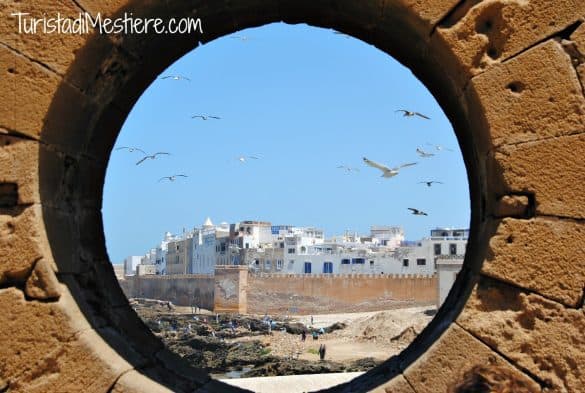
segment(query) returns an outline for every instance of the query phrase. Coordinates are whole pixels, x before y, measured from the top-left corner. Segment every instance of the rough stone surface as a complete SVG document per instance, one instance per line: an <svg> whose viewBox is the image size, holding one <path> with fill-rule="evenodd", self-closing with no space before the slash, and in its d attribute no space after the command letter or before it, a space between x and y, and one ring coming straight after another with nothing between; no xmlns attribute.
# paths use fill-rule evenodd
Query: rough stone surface
<svg viewBox="0 0 585 393"><path fill-rule="evenodd" d="M22 53L27 57L35 59L61 75L65 74L70 64L74 60L76 52L85 42L87 35L79 34L71 34L43 33L42 24L38 24L37 32L33 34L25 34L19 32L18 18L9 15L15 12L29 13L26 18L42 18L44 13L48 17L56 18L59 12L62 18L78 18L82 10L71 0L63 0L55 1L51 0L31 1L5 0L0 5L0 13L4 16L0 21L0 42Z"/></svg>
<svg viewBox="0 0 585 393"><path fill-rule="evenodd" d="M467 93L471 98L478 97L494 146L535 140L547 137L564 135L581 132L585 129L585 102L579 81L573 69L570 58L557 41L549 40L502 64L495 66L488 71L472 79Z"/></svg>
<svg viewBox="0 0 585 393"><path fill-rule="evenodd" d="M27 207L16 207L8 210L4 209L0 209L0 284L7 282L24 282L35 265L35 262L41 258L47 258L52 261L51 253L42 228L42 217L41 210L39 205L34 205Z"/></svg>
<svg viewBox="0 0 585 393"><path fill-rule="evenodd" d="M436 1L424 0L404 0L403 2L405 6L409 8L425 22L428 27L429 31L453 9L460 1L458 0L440 0Z"/></svg>
<svg viewBox="0 0 585 393"><path fill-rule="evenodd" d="M79 391L81 387L88 392L104 392L112 385L119 374L130 367L91 330L79 334L71 329L70 322L60 308L59 303L41 303L33 301L26 301L22 292L13 288L0 290L0 324L4 332L11 332L0 336L0 358L11 361L3 361L0 370L3 378L8 381L10 391L42 392L57 391L68 392Z"/></svg>
<svg viewBox="0 0 585 393"><path fill-rule="evenodd" d="M577 48L581 54L585 54L585 17L583 21L581 24L570 36L570 40L574 42L576 44Z"/></svg>
<svg viewBox="0 0 585 393"><path fill-rule="evenodd" d="M398 376L394 378L389 382L373 390L372 393L416 393L402 375L398 375Z"/></svg>
<svg viewBox="0 0 585 393"><path fill-rule="evenodd" d="M444 331L456 312L447 312L416 345L422 351L432 337L444 332L428 351L385 387L402 392L440 392L475 364L491 361L505 366L523 380L529 375L556 391L579 392L585 384L583 288L583 250L585 125L583 100L585 27L574 24L585 16L585 3L581 0L442 0L300 1L230 0L170 1L128 1L137 16L179 13L173 16L205 16L210 29L200 38L203 43L231 31L280 19L289 22L311 22L349 32L382 48L413 68L439 99L453 122L473 178L482 180L471 191L486 207L472 213L481 226L478 238L471 241L475 258L490 249L481 282L457 322ZM99 209L105 164L125 115L151 80L176 58L197 45L193 37L169 37L18 34L15 18L0 18L0 94L6 102L0 108L0 286L0 391L79 391L80 387L89 392L161 390L160 382L173 391L191 390L206 383L202 391L217 391L218 383L199 373L194 375L177 356L167 353L131 312L119 289L106 256ZM5 16L15 11L76 16L81 10L111 14L125 7L126 0L7 0L0 3L0 13ZM482 226L490 217L509 215L493 233ZM475 278L476 261L465 270L472 279L458 290L467 295ZM442 309L459 310L463 299L453 299ZM391 375L380 372L372 377L378 383ZM407 38L408 45L396 42L396 36ZM61 284L57 284L51 271L57 271ZM52 291L59 287L59 299Z"/></svg>
<svg viewBox="0 0 585 393"><path fill-rule="evenodd" d="M484 264L482 271L490 276L539 293L546 297L573 307L577 306L581 300L585 283L585 226L577 221L549 218L539 218L528 220L521 220L509 218L501 221L495 234L490 240L487 259Z"/></svg>
<svg viewBox="0 0 585 393"><path fill-rule="evenodd" d="M548 0L533 0L529 1L519 0L487 0L479 2L465 13L456 14L457 18L449 20L437 29L433 38L446 43L452 50L463 81L480 73L490 66L508 58L530 47L536 43L563 30L580 19L585 13L585 3L580 0L560 0L552 2Z"/></svg>
<svg viewBox="0 0 585 393"><path fill-rule="evenodd" d="M0 183L14 183L17 187L17 196L16 205L26 205L40 202L40 196L38 190L38 171L35 169L38 164L36 158L39 153L39 144L33 141L27 140L22 138L0 134Z"/></svg>
<svg viewBox="0 0 585 393"><path fill-rule="evenodd" d="M499 199L494 215L497 217L523 217L529 215L530 206L530 202L528 196L516 195L506 195Z"/></svg>
<svg viewBox="0 0 585 393"><path fill-rule="evenodd" d="M585 315L583 310L567 308L558 303L543 298L535 294L529 294L503 284L484 280L473 292L463 312L457 320L460 325L494 349L535 376L554 391L581 392L585 382L585 376L581 368L585 361L585 335Z"/></svg>
<svg viewBox="0 0 585 393"><path fill-rule="evenodd" d="M60 298L60 292L59 283L50 265L43 259L41 259L36 263L34 268L26 283L25 292L28 297L41 300L54 300Z"/></svg>
<svg viewBox="0 0 585 393"><path fill-rule="evenodd" d="M0 126L10 131L14 130L34 138L38 138L43 126L43 120L52 100L52 96L60 81L60 77L39 65L32 62L23 56L0 44L0 92L0 96L4 97L7 105L0 105ZM24 90L28 94L23 94Z"/></svg>
<svg viewBox="0 0 585 393"><path fill-rule="evenodd" d="M417 393L436 393L438 387L446 387L458 383L462 378L464 373L476 365L494 364L506 368L518 378L536 389L538 385L509 364L506 360L494 353L490 348L454 323L431 347L422 357L404 371L404 376Z"/></svg>
<svg viewBox="0 0 585 393"><path fill-rule="evenodd" d="M42 132L44 141L50 144L57 144L71 154L78 152L79 148L83 143L84 133L78 131L88 124L95 109L90 99L83 95L80 91L69 84L62 81L61 77L41 65L32 61L0 43L0 96L4 97L8 104L0 106L0 128L35 139L39 139ZM75 102L80 106L77 110L71 111L71 102ZM66 144L61 138L65 135L69 135ZM32 159L33 155L26 158Z"/></svg>
<svg viewBox="0 0 585 393"><path fill-rule="evenodd" d="M502 182L495 187L503 186L502 193L515 192L534 193L536 214L570 217L581 219L585 218L585 194L581 185L585 183L585 172L583 168L583 154L579 153L585 151L585 133L575 135L516 145L503 146L495 152L494 162L490 162L490 173L495 183L498 176L502 176Z"/></svg>

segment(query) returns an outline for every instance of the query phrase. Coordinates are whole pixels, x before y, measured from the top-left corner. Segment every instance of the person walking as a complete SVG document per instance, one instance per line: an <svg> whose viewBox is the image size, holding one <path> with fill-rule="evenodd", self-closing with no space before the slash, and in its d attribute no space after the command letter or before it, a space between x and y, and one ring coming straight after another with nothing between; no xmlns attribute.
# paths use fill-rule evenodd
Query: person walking
<svg viewBox="0 0 585 393"><path fill-rule="evenodd" d="M326 346L325 344L321 344L319 348L319 356L321 361L323 361L325 357L326 351Z"/></svg>
<svg viewBox="0 0 585 393"><path fill-rule="evenodd" d="M301 341L304 342L306 341L306 332L303 330L301 333Z"/></svg>

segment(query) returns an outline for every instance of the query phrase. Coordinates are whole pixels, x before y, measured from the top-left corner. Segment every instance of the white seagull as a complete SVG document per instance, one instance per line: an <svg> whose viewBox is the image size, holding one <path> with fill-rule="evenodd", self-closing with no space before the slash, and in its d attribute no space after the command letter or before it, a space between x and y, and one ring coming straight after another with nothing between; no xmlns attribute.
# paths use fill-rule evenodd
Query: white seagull
<svg viewBox="0 0 585 393"><path fill-rule="evenodd" d="M396 112L403 112L403 116L405 117L409 117L418 116L425 119L430 119L431 118L418 112L406 110L407 109L400 109L395 111Z"/></svg>
<svg viewBox="0 0 585 393"><path fill-rule="evenodd" d="M217 116L207 115L195 115L191 116L192 119L197 118L201 118L203 120L213 119L217 119L217 120L221 119L221 118Z"/></svg>
<svg viewBox="0 0 585 393"><path fill-rule="evenodd" d="M249 159L255 159L255 160L259 159L259 157L253 156L241 156L236 158L242 163L244 163Z"/></svg>
<svg viewBox="0 0 585 393"><path fill-rule="evenodd" d="M379 169L383 171L383 173L382 177L386 178L390 178L395 176L399 173L399 169L410 166L416 165L418 163L409 163L403 164L397 167L391 168L388 167L370 160L365 157L363 157L363 161L369 166Z"/></svg>
<svg viewBox="0 0 585 393"><path fill-rule="evenodd" d="M190 82L191 80L188 78L184 76L180 75L169 75L159 78L162 79L169 79L169 78L173 80L185 80Z"/></svg>
<svg viewBox="0 0 585 393"><path fill-rule="evenodd" d="M144 154L147 154L143 150L136 147L128 147L125 146L114 149L117 151L121 150L126 149L131 153L135 151L138 151Z"/></svg>
<svg viewBox="0 0 585 393"><path fill-rule="evenodd" d="M359 169L357 168L347 166L343 165L341 165L337 166L338 169L342 169L348 172L359 172Z"/></svg>
<svg viewBox="0 0 585 393"><path fill-rule="evenodd" d="M436 145L429 143L427 143L427 145L434 146L437 151L441 151L444 150L452 152L455 151L452 149L443 147L442 145Z"/></svg>
<svg viewBox="0 0 585 393"><path fill-rule="evenodd" d="M439 181L423 181L421 182L417 183L420 184L425 184L428 186L426 187L431 187L433 183L441 184L445 184Z"/></svg>
<svg viewBox="0 0 585 393"><path fill-rule="evenodd" d="M423 211L413 208L408 208L408 210L411 210L413 215L421 215L428 216L428 214Z"/></svg>
<svg viewBox="0 0 585 393"><path fill-rule="evenodd" d="M422 149L417 147L416 151L419 156L423 158L427 158L431 157L435 155L434 153L428 153L423 150Z"/></svg>
<svg viewBox="0 0 585 393"><path fill-rule="evenodd" d="M158 152L151 155L147 155L137 162L136 165L138 165L148 159L155 159L157 155L170 155L170 153L164 152Z"/></svg>
<svg viewBox="0 0 585 393"><path fill-rule="evenodd" d="M177 175L167 176L162 177L157 181L159 182L165 179L167 179L172 182L176 180L177 177L188 177L187 175L181 174L175 174Z"/></svg>

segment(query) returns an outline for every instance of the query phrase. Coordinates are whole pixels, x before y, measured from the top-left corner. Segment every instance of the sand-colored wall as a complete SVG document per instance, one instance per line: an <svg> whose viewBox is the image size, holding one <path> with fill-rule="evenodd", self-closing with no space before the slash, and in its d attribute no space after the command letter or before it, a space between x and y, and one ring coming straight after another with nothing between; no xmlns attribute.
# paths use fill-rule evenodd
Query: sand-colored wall
<svg viewBox="0 0 585 393"><path fill-rule="evenodd" d="M154 299L167 300L181 306L190 306L195 305L207 309L213 309L214 303L214 277L207 275L195 275L149 276L132 276L120 281L120 285L127 297L140 297Z"/></svg>
<svg viewBox="0 0 585 393"><path fill-rule="evenodd" d="M287 313L291 311L298 314L319 313L330 313L354 311L367 311L416 305L435 304L437 293L437 276L399 276L359 274L349 275L327 274L305 275L251 274L248 278L248 313Z"/></svg>
<svg viewBox="0 0 585 393"><path fill-rule="evenodd" d="M244 266L219 266L215 268L214 297L214 311L221 312L246 313L247 309L248 268Z"/></svg>

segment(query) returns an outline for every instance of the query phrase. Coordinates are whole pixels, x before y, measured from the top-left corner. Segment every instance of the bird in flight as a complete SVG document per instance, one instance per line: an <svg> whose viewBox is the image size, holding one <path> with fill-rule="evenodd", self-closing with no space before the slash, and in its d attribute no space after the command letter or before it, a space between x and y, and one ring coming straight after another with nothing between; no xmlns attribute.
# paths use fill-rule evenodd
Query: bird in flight
<svg viewBox="0 0 585 393"><path fill-rule="evenodd" d="M413 208L408 208L408 210L411 210L413 215L421 215L428 216L428 214L420 210Z"/></svg>
<svg viewBox="0 0 585 393"><path fill-rule="evenodd" d="M195 115L190 117L193 119L196 118L201 118L203 120L213 119L217 119L217 120L221 119L221 118L217 116L207 115Z"/></svg>
<svg viewBox="0 0 585 393"><path fill-rule="evenodd" d="M340 35L347 39L352 37L344 33L337 31L332 32L337 35Z"/></svg>
<svg viewBox="0 0 585 393"><path fill-rule="evenodd" d="M161 79L169 79L169 78L173 80L185 80L190 82L191 80L188 78L184 76L178 75L168 75L160 78Z"/></svg>
<svg viewBox="0 0 585 393"><path fill-rule="evenodd" d="M390 178L395 176L399 173L399 169L410 166L416 165L418 163L409 163L403 164L397 167L391 168L388 167L370 160L365 157L363 157L363 161L369 166L376 168L383 171L383 173L382 177L386 178Z"/></svg>
<svg viewBox="0 0 585 393"><path fill-rule="evenodd" d="M259 159L259 157L253 156L241 156L236 158L242 163L244 163L249 159L255 159L255 160Z"/></svg>
<svg viewBox="0 0 585 393"><path fill-rule="evenodd" d="M431 157L435 155L434 153L428 153L423 150L422 149L417 147L416 151L419 156L423 158L427 158Z"/></svg>
<svg viewBox="0 0 585 393"><path fill-rule="evenodd" d="M177 177L188 177L187 175L181 174L175 174L177 175L167 176L162 177L157 181L159 182L165 179L167 179L172 182L176 180Z"/></svg>
<svg viewBox="0 0 585 393"><path fill-rule="evenodd" d="M403 116L405 117L409 117L418 116L425 119L430 119L431 118L418 112L410 111L403 109L399 109L401 110L397 110L394 112L403 112Z"/></svg>
<svg viewBox="0 0 585 393"><path fill-rule="evenodd" d="M343 169L348 172L359 172L359 169L357 168L347 166L343 165L340 165L336 167L339 169Z"/></svg>
<svg viewBox="0 0 585 393"><path fill-rule="evenodd" d="M117 151L121 150L126 149L131 153L135 151L138 151L144 154L146 154L143 150L135 147L128 147L125 146L114 149Z"/></svg>
<svg viewBox="0 0 585 393"><path fill-rule="evenodd" d="M138 165L148 159L155 159L157 155L170 155L170 153L164 152L158 152L151 155L147 155L137 162L136 165Z"/></svg>
<svg viewBox="0 0 585 393"><path fill-rule="evenodd" d="M443 147L442 145L435 145L431 143L427 143L427 145L434 146L437 151L441 151L444 150L448 151L453 152L453 149Z"/></svg>
<svg viewBox="0 0 585 393"><path fill-rule="evenodd" d="M429 187L431 187L433 183L441 184L445 184L439 181L422 181L424 182L419 182L419 184L425 184Z"/></svg>

